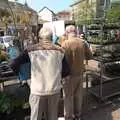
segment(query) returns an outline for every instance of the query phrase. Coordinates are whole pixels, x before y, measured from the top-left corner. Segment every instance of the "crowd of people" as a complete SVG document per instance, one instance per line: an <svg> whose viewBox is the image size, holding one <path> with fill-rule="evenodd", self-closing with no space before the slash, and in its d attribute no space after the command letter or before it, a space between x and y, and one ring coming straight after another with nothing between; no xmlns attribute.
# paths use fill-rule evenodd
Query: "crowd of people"
<svg viewBox="0 0 120 120"><path fill-rule="evenodd" d="M65 34L59 38L58 42L52 41L53 37L53 34L51 29L47 27L44 27L40 30L39 35L39 43L30 46L25 49L24 52L16 57L11 64L11 67L15 70L21 75L23 75L25 80L26 80L30 77L31 80L30 85L30 95L29 100L31 111L31 120L41 120L45 117L45 120L57 120L58 118L57 113L58 115L58 105L60 97L61 92L61 88L63 92L64 104L64 114L65 120L80 120L83 94L83 76L85 68L85 60L87 60L91 58L92 57L92 53L91 49L89 45L86 41L84 41L82 37L77 37L77 34L76 29L74 25L70 25L66 27L66 29ZM17 71L24 71L23 73L19 72ZM29 74L25 75L26 72L31 74ZM26 70L29 68L30 71Z"/></svg>

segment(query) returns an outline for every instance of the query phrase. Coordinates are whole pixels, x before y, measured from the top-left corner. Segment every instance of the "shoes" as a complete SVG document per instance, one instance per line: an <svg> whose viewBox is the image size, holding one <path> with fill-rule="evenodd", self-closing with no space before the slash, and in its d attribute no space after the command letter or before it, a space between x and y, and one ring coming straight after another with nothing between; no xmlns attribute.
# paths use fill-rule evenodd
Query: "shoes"
<svg viewBox="0 0 120 120"><path fill-rule="evenodd" d="M27 81L24 81L20 82L20 83L19 87L23 87L28 86Z"/></svg>
<svg viewBox="0 0 120 120"><path fill-rule="evenodd" d="M23 86L28 86L27 82L25 83L23 83L22 86L25 87Z"/></svg>
<svg viewBox="0 0 120 120"><path fill-rule="evenodd" d="M72 120L81 120L80 117L76 117Z"/></svg>
<svg viewBox="0 0 120 120"><path fill-rule="evenodd" d="M75 120L82 120L79 118L74 118L76 119L72 119Z"/></svg>

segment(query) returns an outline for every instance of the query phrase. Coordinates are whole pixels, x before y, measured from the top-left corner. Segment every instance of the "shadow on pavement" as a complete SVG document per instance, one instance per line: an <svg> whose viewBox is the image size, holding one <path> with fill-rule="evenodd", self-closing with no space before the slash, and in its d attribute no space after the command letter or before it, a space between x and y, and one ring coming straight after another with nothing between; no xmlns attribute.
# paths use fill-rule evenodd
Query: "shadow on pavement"
<svg viewBox="0 0 120 120"><path fill-rule="evenodd" d="M83 112L82 119L85 120L120 120L120 98L118 95L115 99L115 96L112 100L111 98L112 104L100 106L98 102L94 97L89 94L88 94L84 96L83 105ZM15 84L13 85L9 85L5 87L5 92L7 92L16 96L18 99L22 100L24 99L27 103L29 99L29 95L30 91L28 87L19 87L19 84ZM24 112L26 111L20 112L22 111L17 111L15 117L16 115L16 119L14 120L25 120L24 118L27 116L29 119L30 109L27 110L29 111ZM59 106L59 116L62 117L63 117L63 101L61 98ZM29 120L28 118L27 120Z"/></svg>

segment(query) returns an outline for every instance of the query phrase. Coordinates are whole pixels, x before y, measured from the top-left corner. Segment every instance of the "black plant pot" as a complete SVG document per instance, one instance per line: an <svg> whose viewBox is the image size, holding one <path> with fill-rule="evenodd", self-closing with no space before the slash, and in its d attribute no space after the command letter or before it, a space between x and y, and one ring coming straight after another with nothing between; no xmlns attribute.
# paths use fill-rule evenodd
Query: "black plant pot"
<svg viewBox="0 0 120 120"><path fill-rule="evenodd" d="M0 120L24 120L25 117L30 115L30 108L26 109L19 108L19 109L14 110L11 114L7 115L7 114L0 113Z"/></svg>
<svg viewBox="0 0 120 120"><path fill-rule="evenodd" d="M14 120L24 120L25 117L30 115L30 108L24 109L20 109L22 108L18 109L17 109L11 114L14 114L10 116L14 116L12 117L16 119Z"/></svg>
<svg viewBox="0 0 120 120"><path fill-rule="evenodd" d="M4 116L4 114L0 113L0 120L2 120Z"/></svg>
<svg viewBox="0 0 120 120"><path fill-rule="evenodd" d="M9 115L1 113L0 114L0 120L14 120L14 116L13 115Z"/></svg>

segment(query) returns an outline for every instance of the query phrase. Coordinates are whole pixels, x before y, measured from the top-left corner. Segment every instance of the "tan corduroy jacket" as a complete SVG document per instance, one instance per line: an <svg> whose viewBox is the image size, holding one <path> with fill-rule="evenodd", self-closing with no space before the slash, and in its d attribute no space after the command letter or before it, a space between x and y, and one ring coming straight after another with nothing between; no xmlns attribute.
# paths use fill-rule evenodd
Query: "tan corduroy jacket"
<svg viewBox="0 0 120 120"><path fill-rule="evenodd" d="M65 40L65 41L62 45L62 46L65 50L65 55L68 61L70 67L71 75L78 75L82 73L83 73L84 69L85 69L84 66L84 61L86 58L86 56L90 56L92 55L91 51L84 43L82 39L75 37L70 37L69 40Z"/></svg>

